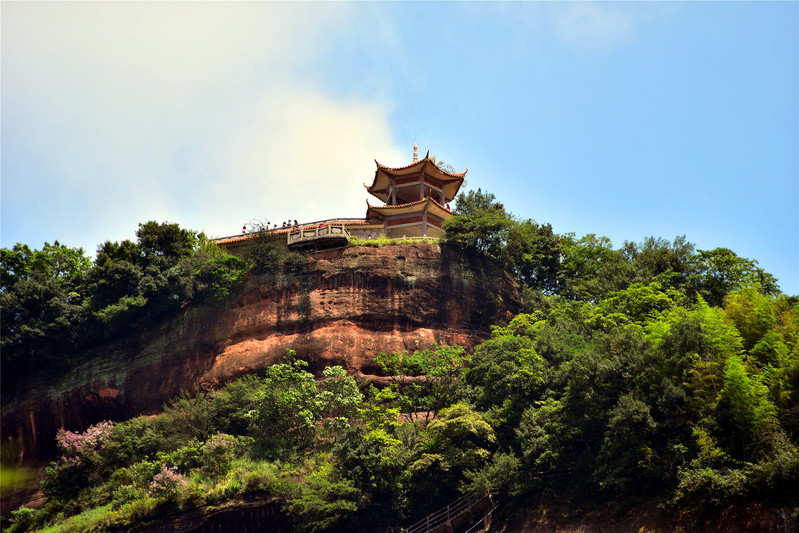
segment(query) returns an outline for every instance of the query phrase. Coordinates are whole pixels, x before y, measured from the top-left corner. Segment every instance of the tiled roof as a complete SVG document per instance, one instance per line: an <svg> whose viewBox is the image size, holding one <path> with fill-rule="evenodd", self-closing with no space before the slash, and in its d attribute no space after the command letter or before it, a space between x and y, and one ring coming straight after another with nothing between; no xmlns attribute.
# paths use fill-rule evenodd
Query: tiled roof
<svg viewBox="0 0 799 533"><path fill-rule="evenodd" d="M461 178L465 176L468 171L468 169L461 173L451 173L443 170L434 162L426 156L425 158L407 165L399 167L390 167L386 166L375 160L375 162L380 169L391 171L399 171L407 169L417 165L422 165L426 162L433 164L441 173L454 178Z"/></svg>
<svg viewBox="0 0 799 533"><path fill-rule="evenodd" d="M385 209L402 208L425 202L430 201L443 209L448 210L446 207L441 205L438 201L431 197L427 197L423 199L416 201L403 204L388 205L382 206L372 206L367 199L367 204L368 208L381 209Z"/></svg>
<svg viewBox="0 0 799 533"><path fill-rule="evenodd" d="M427 175L439 182L444 192L447 201L451 201L455 196L463 182L467 170L459 174L451 174L440 169L433 161L427 158L403 167L392 168L381 164L375 160L377 166L372 184L366 187L367 191L382 201L387 202L389 184L394 180L401 177L419 175Z"/></svg>

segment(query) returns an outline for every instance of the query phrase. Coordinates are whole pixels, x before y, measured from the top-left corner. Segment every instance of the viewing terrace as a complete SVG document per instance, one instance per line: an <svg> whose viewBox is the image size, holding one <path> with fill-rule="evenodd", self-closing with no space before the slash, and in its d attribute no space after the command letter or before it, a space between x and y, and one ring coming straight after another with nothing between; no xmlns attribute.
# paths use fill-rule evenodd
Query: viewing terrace
<svg viewBox="0 0 799 533"><path fill-rule="evenodd" d="M344 246L349 242L350 235L345 224L325 221L320 223L294 226L288 234L287 244L290 249L297 250L312 248L327 248L339 246Z"/></svg>
<svg viewBox="0 0 799 533"><path fill-rule="evenodd" d="M382 221L359 218L337 218L315 221L301 224L270 228L266 227L259 230L215 239L216 244L222 246L235 255L243 253L258 237L277 238L285 238L287 246L295 250L305 250L317 248L328 248L345 245L350 237L369 238L376 238L381 232L383 226Z"/></svg>

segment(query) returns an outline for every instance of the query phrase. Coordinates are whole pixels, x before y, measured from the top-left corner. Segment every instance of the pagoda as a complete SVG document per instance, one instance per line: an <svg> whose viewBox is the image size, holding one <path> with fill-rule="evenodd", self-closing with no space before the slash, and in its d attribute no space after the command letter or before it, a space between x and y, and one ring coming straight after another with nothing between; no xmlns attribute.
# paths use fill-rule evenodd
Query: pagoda
<svg viewBox="0 0 799 533"><path fill-rule="evenodd" d="M390 238L415 237L439 237L443 235L442 222L452 216L448 203L453 200L464 180L466 172L455 174L442 170L429 156L429 151L423 159L418 159L418 146L414 144L413 162L407 166L395 168L388 167L375 161L377 166L373 182L370 186L366 186L367 191L385 204L381 206L373 206L367 201L367 210L366 219L382 222L382 234Z"/></svg>

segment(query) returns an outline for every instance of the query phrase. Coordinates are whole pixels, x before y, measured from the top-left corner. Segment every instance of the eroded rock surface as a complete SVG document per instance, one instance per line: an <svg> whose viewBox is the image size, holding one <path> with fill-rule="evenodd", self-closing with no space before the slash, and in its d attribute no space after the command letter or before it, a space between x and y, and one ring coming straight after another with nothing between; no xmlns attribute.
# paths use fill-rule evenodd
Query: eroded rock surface
<svg viewBox="0 0 799 533"><path fill-rule="evenodd" d="M77 431L105 419L117 420L159 411L164 402L182 392L217 387L248 373L257 372L282 359L287 349L292 349L316 371L337 363L353 373L374 374L374 357L381 352L423 349L434 343L463 345L469 350L488 335L490 323L518 312L519 298L514 282L490 261L465 257L459 250L433 244L410 244L381 247L354 247L312 255L303 271L279 276L253 276L239 294L225 305L190 308L156 328L142 331L91 351L71 372L54 381L34 376L10 390L2 390L2 435L8 446L25 459L47 458L55 452L54 435L59 427Z"/></svg>

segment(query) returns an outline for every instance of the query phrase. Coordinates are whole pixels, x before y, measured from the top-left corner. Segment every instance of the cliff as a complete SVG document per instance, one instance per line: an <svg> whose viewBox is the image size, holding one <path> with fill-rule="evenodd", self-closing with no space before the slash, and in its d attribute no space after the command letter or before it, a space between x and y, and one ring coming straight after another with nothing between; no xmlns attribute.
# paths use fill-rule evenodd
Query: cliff
<svg viewBox="0 0 799 533"><path fill-rule="evenodd" d="M380 352L423 349L433 343L462 345L470 349L487 336L491 323L518 311L519 297L512 278L486 259L465 257L459 250L433 244L409 244L383 247L353 247L316 254L299 272L270 276L253 276L236 296L224 304L185 309L177 316L159 326L116 340L86 353L68 373L53 381L35 375L2 394L2 431L5 447L24 459L45 459L55 452L54 436L59 427L77 431L105 419L118 420L158 411L166 401L182 392L217 387L247 373L258 372L279 360L291 348L316 371L337 363L353 373L369 375L377 371L372 359Z"/></svg>

